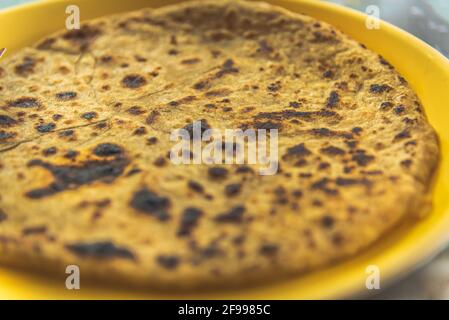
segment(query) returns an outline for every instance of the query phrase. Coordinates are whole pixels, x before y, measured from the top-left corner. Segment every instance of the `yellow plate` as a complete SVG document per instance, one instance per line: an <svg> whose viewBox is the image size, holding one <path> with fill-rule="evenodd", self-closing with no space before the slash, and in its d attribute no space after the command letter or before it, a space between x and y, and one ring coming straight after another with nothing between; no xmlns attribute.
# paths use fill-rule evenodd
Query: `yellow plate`
<svg viewBox="0 0 449 320"><path fill-rule="evenodd" d="M431 258L447 244L449 239L449 97L449 61L431 47L409 34L387 23L381 22L380 29L368 30L365 26L366 15L334 5L312 0L279 0L269 2L282 6L296 12L301 12L331 23L357 40L367 45L370 49L383 55L407 79L422 101L430 121L439 134L442 148L442 158L433 196L434 210L424 219L416 223L405 223L367 250L356 257L330 267L283 282L237 290L189 294L165 294L149 292L139 292L114 288L96 287L84 285L82 281L81 290L75 291L66 290L63 282L5 268L0 268L0 298L36 299L79 298L114 299L118 298L133 299L147 298L168 299L306 299L352 297L357 294L365 294L369 293L365 286L366 276L365 270L368 265L377 265L381 270L381 287L392 280L402 277L408 272ZM24 45L34 42L51 32L64 28L66 16L65 9L68 4L79 4L82 19L89 19L108 14L142 8L148 6L155 7L180 1L144 0L127 1L117 0L48 0L0 12L0 46L8 49L5 55L9 55Z"/></svg>

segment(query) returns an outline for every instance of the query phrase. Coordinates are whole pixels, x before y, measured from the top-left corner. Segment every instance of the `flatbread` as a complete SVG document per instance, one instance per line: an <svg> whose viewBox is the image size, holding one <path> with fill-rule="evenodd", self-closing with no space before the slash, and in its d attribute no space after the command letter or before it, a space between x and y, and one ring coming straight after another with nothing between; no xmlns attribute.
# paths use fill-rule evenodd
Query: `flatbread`
<svg viewBox="0 0 449 320"><path fill-rule="evenodd" d="M62 31L22 50L0 63L0 262L64 275L65 266L74 264L80 267L82 277L151 287L180 288L238 285L290 276L331 264L340 259L353 256L383 236L401 220L418 216L427 200L431 178L438 161L439 148L436 135L426 119L422 106L407 82L387 61L326 23L263 3L248 3L240 1L200 1L118 15L83 23L80 30ZM173 145L169 135L175 128L190 128L197 119L209 129L279 129L279 172L274 175L259 175L260 165L174 165L167 156Z"/></svg>

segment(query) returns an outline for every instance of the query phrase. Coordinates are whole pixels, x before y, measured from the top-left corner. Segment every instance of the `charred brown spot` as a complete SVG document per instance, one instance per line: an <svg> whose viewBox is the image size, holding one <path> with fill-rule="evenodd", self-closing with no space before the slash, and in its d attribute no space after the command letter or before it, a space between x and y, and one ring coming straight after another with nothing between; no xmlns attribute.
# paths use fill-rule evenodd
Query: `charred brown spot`
<svg viewBox="0 0 449 320"><path fill-rule="evenodd" d="M203 119L201 119L194 122L188 124L182 129L185 129L189 134L191 139L193 139L194 131L196 125L199 129L201 134L202 134L207 130L211 129L210 125L208 124L207 120Z"/></svg>
<svg viewBox="0 0 449 320"><path fill-rule="evenodd" d="M283 126L279 123L268 121L262 122L256 121L254 124L254 128L257 129L264 129L266 130L277 129L277 130L281 128Z"/></svg>
<svg viewBox="0 0 449 320"><path fill-rule="evenodd" d="M216 179L221 179L226 178L228 174L228 170L226 168L220 167L213 167L208 169L208 173L209 177Z"/></svg>
<svg viewBox="0 0 449 320"><path fill-rule="evenodd" d="M48 156L49 156L53 155L57 153L57 148L55 147L49 147L51 148L47 148L42 151L42 154L47 157Z"/></svg>
<svg viewBox="0 0 449 320"><path fill-rule="evenodd" d="M61 92L56 94L56 98L59 100L63 101L67 101L75 99L77 97L77 93L73 91L68 91L66 92Z"/></svg>
<svg viewBox="0 0 449 320"><path fill-rule="evenodd" d="M259 249L259 253L264 256L272 256L278 253L279 249L279 246L274 244L263 244Z"/></svg>
<svg viewBox="0 0 449 320"><path fill-rule="evenodd" d="M199 183L195 181L191 180L189 180L187 185L190 189L199 193L202 193L204 191L204 187Z"/></svg>
<svg viewBox="0 0 449 320"><path fill-rule="evenodd" d="M121 155L124 151L121 147L115 144L109 143L103 143L98 145L94 148L93 153L99 157L107 157Z"/></svg>
<svg viewBox="0 0 449 320"><path fill-rule="evenodd" d="M155 193L146 188L142 188L133 195L130 205L135 209L145 214L153 216L161 221L167 221L170 217L167 211L171 204L169 198L159 196Z"/></svg>
<svg viewBox="0 0 449 320"><path fill-rule="evenodd" d="M162 267L168 270L173 270L177 268L180 262L180 261L179 257L172 255L158 255L156 259L157 263Z"/></svg>
<svg viewBox="0 0 449 320"><path fill-rule="evenodd" d="M67 40L82 44L85 44L91 41L96 37L101 34L100 30L94 27L92 27L88 25L84 25L79 29L74 29L67 32L63 35L63 39Z"/></svg>
<svg viewBox="0 0 449 320"><path fill-rule="evenodd" d="M321 218L320 223L324 228L329 229L333 227L335 223L335 219L332 216L326 215Z"/></svg>
<svg viewBox="0 0 449 320"><path fill-rule="evenodd" d="M276 92L280 90L282 86L281 86L280 82L274 82L276 83L272 83L267 86L267 90L271 92Z"/></svg>
<svg viewBox="0 0 449 320"><path fill-rule="evenodd" d="M33 73L34 73L34 69L37 63L36 59L29 57L24 57L22 63L15 66L15 73L21 76L27 76Z"/></svg>
<svg viewBox="0 0 449 320"><path fill-rule="evenodd" d="M304 143L302 143L295 146L291 147L287 149L287 153L283 156L283 159L286 159L294 157L296 158L299 157L305 157L311 154L311 151L307 148L306 148Z"/></svg>
<svg viewBox="0 0 449 320"><path fill-rule="evenodd" d="M140 115L145 113L147 111L142 110L142 108L138 106L134 106L128 109L127 110L128 113L132 115Z"/></svg>
<svg viewBox="0 0 449 320"><path fill-rule="evenodd" d="M47 227L43 225L39 226L37 226L27 227L23 229L22 230L22 235L25 236L40 234L46 233L47 231Z"/></svg>
<svg viewBox="0 0 449 320"><path fill-rule="evenodd" d="M331 130L327 128L314 128L309 130L309 133L315 136L320 137L337 137L342 138L351 139L354 137L353 136L350 132L338 131Z"/></svg>
<svg viewBox="0 0 449 320"><path fill-rule="evenodd" d="M21 98L11 101L8 102L8 106L12 107L23 108L29 108L38 107L41 105L40 104L37 99L28 97L21 97Z"/></svg>
<svg viewBox="0 0 449 320"><path fill-rule="evenodd" d="M373 183L371 181L365 178L358 179L352 178L346 178L338 177L335 181L336 185L341 186L345 186L362 185L369 186Z"/></svg>
<svg viewBox="0 0 449 320"><path fill-rule="evenodd" d="M323 77L326 78L333 78L334 74L331 70L327 70L323 73Z"/></svg>
<svg viewBox="0 0 449 320"><path fill-rule="evenodd" d="M203 213L200 209L192 207L191 207L184 209L181 219L180 226L177 233L178 236L186 236L190 235L192 230L197 224L199 219L203 214Z"/></svg>
<svg viewBox="0 0 449 320"><path fill-rule="evenodd" d="M395 136L393 141L395 142L398 141L409 138L411 138L410 130L406 129L402 131Z"/></svg>
<svg viewBox="0 0 449 320"><path fill-rule="evenodd" d="M148 117L146 119L146 123L149 125L153 124L156 120L160 114L158 111L154 110L148 115Z"/></svg>
<svg viewBox="0 0 449 320"><path fill-rule="evenodd" d="M237 73L239 72L239 69L235 67L234 62L232 59L227 59L223 64L220 70L215 74L215 78L220 78L228 74Z"/></svg>
<svg viewBox="0 0 449 320"><path fill-rule="evenodd" d="M133 75L128 75L122 79L122 86L133 89L141 87L145 85L146 85L147 81L146 80L143 76L135 74L131 74Z"/></svg>
<svg viewBox="0 0 449 320"><path fill-rule="evenodd" d="M128 249L120 246L116 246L113 242L107 241L102 241L98 242L88 242L67 244L65 247L74 254L82 257L93 258L107 259L112 258L120 258L132 260L136 259L135 255Z"/></svg>
<svg viewBox="0 0 449 320"><path fill-rule="evenodd" d="M215 216L214 220L219 223L241 223L243 220L243 215L245 211L246 210L244 206L237 206L226 212Z"/></svg>
<svg viewBox="0 0 449 320"><path fill-rule="evenodd" d="M6 140L14 137L18 134L14 133L8 132L1 130L0 133L0 140Z"/></svg>
<svg viewBox="0 0 449 320"><path fill-rule="evenodd" d="M46 50L51 49L52 45L56 42L56 39L52 38L47 38L38 44L37 49L42 50Z"/></svg>
<svg viewBox="0 0 449 320"><path fill-rule="evenodd" d="M196 98L195 96L187 96L178 100L172 101L171 101L167 104L172 107L176 107L180 105L189 103L197 99Z"/></svg>
<svg viewBox="0 0 449 320"><path fill-rule="evenodd" d="M17 122L16 120L6 115L0 115L0 127L10 127L16 124Z"/></svg>
<svg viewBox="0 0 449 320"><path fill-rule="evenodd" d="M384 84L374 84L370 86L370 92L378 94L391 91L393 88L388 85Z"/></svg>
<svg viewBox="0 0 449 320"><path fill-rule="evenodd" d="M273 47L270 46L266 40L262 40L258 42L259 46L257 50L257 52L264 54L269 54L273 52L274 51Z"/></svg>
<svg viewBox="0 0 449 320"><path fill-rule="evenodd" d="M344 155L346 153L345 150L342 149L334 146L327 146L329 147L321 148L320 151L324 154L334 156L340 155Z"/></svg>
<svg viewBox="0 0 449 320"><path fill-rule="evenodd" d="M54 123L46 123L48 124L44 124L36 126L36 130L41 133L47 133L52 131L56 128L56 124Z"/></svg>
<svg viewBox="0 0 449 320"><path fill-rule="evenodd" d="M117 156L116 158L110 161L90 161L84 162L77 166L73 165L56 165L38 160L33 160L28 163L29 168L39 166L49 171L53 175L54 180L49 186L32 190L26 193L26 196L33 199L38 199L68 190L75 189L83 185L89 184L95 181L100 181L106 183L110 183L123 174L124 170L128 163L127 159Z"/></svg>
<svg viewBox="0 0 449 320"><path fill-rule="evenodd" d="M323 178L315 182L311 185L311 189L314 190L320 190L329 195L335 196L336 195L339 193L337 189L330 188L328 185L331 181L327 178Z"/></svg>
<svg viewBox="0 0 449 320"><path fill-rule="evenodd" d="M181 61L181 64L188 65L196 64L200 62L201 60L198 58L191 58L189 59L185 59Z"/></svg>
<svg viewBox="0 0 449 320"><path fill-rule="evenodd" d="M237 183L233 183L235 184L230 184L226 185L225 190L225 192L226 196L231 197L235 196L239 194L241 190L241 184Z"/></svg>
<svg viewBox="0 0 449 320"><path fill-rule="evenodd" d="M334 118L338 119L341 117L336 112L328 110L310 111L297 111L293 109L287 109L287 110L272 112L261 112L254 117L257 119L263 119L280 120L285 119L300 118L306 121L312 121L316 117L330 118Z"/></svg>
<svg viewBox="0 0 449 320"><path fill-rule="evenodd" d="M4 210L0 208L0 223L7 220L8 218L8 216Z"/></svg>
<svg viewBox="0 0 449 320"><path fill-rule="evenodd" d="M75 133L75 131L70 129L71 130L64 130L59 132L58 135L60 137L64 138L69 137L73 137Z"/></svg>
<svg viewBox="0 0 449 320"><path fill-rule="evenodd" d="M90 120L94 119L98 117L98 114L95 112L86 112L88 113L83 113L81 116L82 118L86 120Z"/></svg>
<svg viewBox="0 0 449 320"><path fill-rule="evenodd" d="M396 106L393 110L396 115L401 115L405 113L405 107L402 105L398 105L400 106Z"/></svg>
<svg viewBox="0 0 449 320"><path fill-rule="evenodd" d="M332 91L329 96L326 103L326 107L331 108L337 107L340 100L340 98L337 92L336 91Z"/></svg>
<svg viewBox="0 0 449 320"><path fill-rule="evenodd" d="M375 157L371 155L367 155L364 150L358 150L354 155L353 153L352 160L355 161L358 165L362 166L366 166L373 161L374 161Z"/></svg>

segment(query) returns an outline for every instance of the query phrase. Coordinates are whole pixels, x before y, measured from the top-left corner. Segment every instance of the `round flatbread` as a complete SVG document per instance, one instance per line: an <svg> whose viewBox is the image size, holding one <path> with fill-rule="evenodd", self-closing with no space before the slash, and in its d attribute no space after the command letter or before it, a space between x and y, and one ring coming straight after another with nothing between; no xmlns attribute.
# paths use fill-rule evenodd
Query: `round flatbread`
<svg viewBox="0 0 449 320"><path fill-rule="evenodd" d="M81 29L60 32L24 49L0 63L0 262L63 274L66 265L79 265L83 277L154 287L185 288L232 285L268 280L314 269L358 253L381 237L403 218L417 216L426 201L432 174L437 164L439 149L436 135L427 121L418 99L407 83L387 61L328 24L266 4L235 1L200 1L118 15L83 23ZM176 142L170 141L170 132L181 127L191 131L194 121L200 121L202 129L278 129L279 171L273 175L260 175L261 164L173 164L168 155Z"/></svg>

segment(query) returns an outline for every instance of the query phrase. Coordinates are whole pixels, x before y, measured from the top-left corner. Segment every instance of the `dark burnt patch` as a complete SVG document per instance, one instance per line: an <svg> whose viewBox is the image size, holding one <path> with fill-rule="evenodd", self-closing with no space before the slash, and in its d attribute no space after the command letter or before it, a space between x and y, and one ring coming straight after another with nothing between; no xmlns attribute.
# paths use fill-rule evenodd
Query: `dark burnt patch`
<svg viewBox="0 0 449 320"><path fill-rule="evenodd" d="M326 216L321 217L320 221L320 225L325 229L330 229L334 226L335 222L335 220L332 216L328 215L324 215Z"/></svg>
<svg viewBox="0 0 449 320"><path fill-rule="evenodd" d="M271 83L267 86L267 90L271 92L276 92L280 90L282 86L281 85L280 81L279 81Z"/></svg>
<svg viewBox="0 0 449 320"><path fill-rule="evenodd" d="M310 111L299 111L292 109L285 109L287 110L272 112L264 112L258 113L255 117L256 121L258 119L280 120L298 118L307 121L312 121L315 117L330 118L336 118L337 120L341 118L336 112L328 110Z"/></svg>
<svg viewBox="0 0 449 320"><path fill-rule="evenodd" d="M39 107L40 105L39 101L35 98L27 97L22 97L12 101L7 102L9 107L24 108L30 108Z"/></svg>
<svg viewBox="0 0 449 320"><path fill-rule="evenodd" d="M75 134L75 131L71 129L67 130L64 130L59 132L58 135L59 137L64 138L69 138L67 137L73 138Z"/></svg>
<svg viewBox="0 0 449 320"><path fill-rule="evenodd" d="M136 259L135 255L128 249L124 247L115 245L112 241L101 241L97 242L84 242L68 244L64 247L76 255L81 257L92 258L104 259L119 258L132 260Z"/></svg>
<svg viewBox="0 0 449 320"><path fill-rule="evenodd" d="M228 74L239 73L239 70L235 65L234 61L231 59L227 59L223 64L221 67L221 68L215 75L215 77L216 79L221 78L226 75Z"/></svg>
<svg viewBox="0 0 449 320"><path fill-rule="evenodd" d="M48 50L52 48L52 46L56 41L56 39L52 38L47 38L42 41L37 45L37 49L42 50Z"/></svg>
<svg viewBox="0 0 449 320"><path fill-rule="evenodd" d="M405 107L403 105L400 105L396 106L393 110L393 112L397 115L401 115L405 113Z"/></svg>
<svg viewBox="0 0 449 320"><path fill-rule="evenodd" d="M411 138L411 134L409 130L407 129L405 129L396 135L395 136L393 140L395 142L410 138Z"/></svg>
<svg viewBox="0 0 449 320"><path fill-rule="evenodd" d="M177 232L177 235L182 237L183 236L187 236L191 234L192 230L197 224L199 219L203 214L202 210L197 208L191 207L187 207L183 212L181 219L179 228Z"/></svg>
<svg viewBox="0 0 449 320"><path fill-rule="evenodd" d="M124 152L123 148L115 144L111 143L103 143L96 146L93 151L94 154L99 157L104 157L117 156L123 154Z"/></svg>
<svg viewBox="0 0 449 320"><path fill-rule="evenodd" d="M70 41L78 45L81 51L86 50L91 42L97 37L101 34L101 30L95 27L87 25L83 25L80 29L76 29L70 30L63 35L63 39Z"/></svg>
<svg viewBox="0 0 449 320"><path fill-rule="evenodd" d="M0 223L7 220L8 218L8 216L4 210L0 208Z"/></svg>
<svg viewBox="0 0 449 320"><path fill-rule="evenodd" d="M12 138L16 136L18 134L14 133L1 130L0 131L0 141L5 140L11 139Z"/></svg>
<svg viewBox="0 0 449 320"><path fill-rule="evenodd" d="M132 74L124 77L121 82L123 87L134 89L141 87L147 84L147 80L143 76L136 74Z"/></svg>
<svg viewBox="0 0 449 320"><path fill-rule="evenodd" d="M201 60L198 58L188 58L190 59L185 59L181 61L181 64L187 65L191 65L199 63Z"/></svg>
<svg viewBox="0 0 449 320"><path fill-rule="evenodd" d="M296 145L287 149L287 153L282 156L284 157L282 157L284 160L292 158L298 158L305 157L311 155L311 151L307 148L306 148L304 143L303 143Z"/></svg>
<svg viewBox="0 0 449 320"><path fill-rule="evenodd" d="M324 178L312 183L311 188L313 190L319 190L329 195L334 196L339 194L338 190L333 188L329 187L331 180L327 178Z"/></svg>
<svg viewBox="0 0 449 320"><path fill-rule="evenodd" d="M16 65L14 69L16 74L22 76L27 76L33 73L34 73L34 69L37 63L37 60L34 58L26 56L25 58L24 56L22 63Z"/></svg>
<svg viewBox="0 0 449 320"><path fill-rule="evenodd" d="M353 154L352 159L354 161L360 166L366 166L370 163L375 160L375 157L371 155L367 155L365 151L363 150L355 150L357 151Z"/></svg>
<svg viewBox="0 0 449 320"><path fill-rule="evenodd" d="M32 190L26 193L26 196L33 199L39 199L68 190L75 189L83 185L89 184L96 181L100 181L106 183L110 183L123 174L124 170L128 163L126 158L118 156L114 159L109 161L88 161L84 162L79 165L56 165L40 160L33 160L28 163L28 167L41 167L49 171L54 176L54 181L49 185L45 187Z"/></svg>
<svg viewBox="0 0 449 320"><path fill-rule="evenodd" d="M187 104L193 102L195 99L196 101L196 96L190 95L177 100L171 101L168 104L168 106L175 107L185 104Z"/></svg>
<svg viewBox="0 0 449 320"><path fill-rule="evenodd" d="M332 156L340 156L345 154L346 153L345 150L342 149L334 146L329 146L327 147L321 148L320 151L321 153Z"/></svg>
<svg viewBox="0 0 449 320"><path fill-rule="evenodd" d="M143 110L140 106L134 106L130 107L130 108L126 110L126 112L132 115L136 115L137 116L145 113L147 111Z"/></svg>
<svg viewBox="0 0 449 320"><path fill-rule="evenodd" d="M260 121L256 121L254 124L254 128L257 129L262 129L269 130L274 129L278 130L283 126L281 125L283 124L270 121L266 121L262 122Z"/></svg>
<svg viewBox="0 0 449 320"><path fill-rule="evenodd" d="M0 127L10 127L15 125L16 123L17 125L17 121L11 117L10 117L6 115L0 115Z"/></svg>
<svg viewBox="0 0 449 320"><path fill-rule="evenodd" d="M25 236L34 235L43 234L47 232L47 227L44 225L38 225L40 226L36 226L26 227L22 229L22 235Z"/></svg>
<svg viewBox="0 0 449 320"><path fill-rule="evenodd" d="M218 215L214 217L215 222L220 223L234 223L232 224L244 222L243 221L243 217L245 210L246 210L244 206L236 206L231 209L227 212Z"/></svg>
<svg viewBox="0 0 449 320"><path fill-rule="evenodd" d="M165 269L169 270L173 270L177 268L180 263L180 260L178 256L172 255L160 255L156 257L156 260L157 264L158 264Z"/></svg>
<svg viewBox="0 0 449 320"><path fill-rule="evenodd" d="M55 155L57 152L57 148L55 147L51 147L44 149L42 152L42 154L46 157L53 155Z"/></svg>
<svg viewBox="0 0 449 320"><path fill-rule="evenodd" d="M318 137L329 137L327 138L335 137L348 139L352 139L353 135L349 132L341 131L337 131L326 128L314 128L307 131L312 135Z"/></svg>
<svg viewBox="0 0 449 320"><path fill-rule="evenodd" d="M388 85L384 84L372 84L370 87L370 91L371 93L380 94L382 93L391 91L393 88Z"/></svg>
<svg viewBox="0 0 449 320"><path fill-rule="evenodd" d="M56 128L56 124L54 123L46 123L48 124L44 124L36 126L36 130L41 133L47 133L52 131Z"/></svg>
<svg viewBox="0 0 449 320"><path fill-rule="evenodd" d="M273 256L277 254L279 250L279 246L275 244L264 244L260 246L259 250L259 254L263 256L269 257Z"/></svg>
<svg viewBox="0 0 449 320"><path fill-rule="evenodd" d="M220 167L212 167L208 169L208 176L214 179L222 179L226 178L228 174L228 170L226 168Z"/></svg>
<svg viewBox="0 0 449 320"><path fill-rule="evenodd" d="M225 186L225 195L229 197L231 197L235 196L239 194L241 190L241 186L242 187L240 183L232 183L234 184L229 184Z"/></svg>
<svg viewBox="0 0 449 320"><path fill-rule="evenodd" d="M188 124L182 129L185 129L189 134L191 139L193 139L194 130L195 122L198 127L199 124L200 133L202 134L207 130L212 128L210 126L207 121L208 120L202 119L199 120Z"/></svg>
<svg viewBox="0 0 449 320"><path fill-rule="evenodd" d="M190 189L196 192L200 193L204 192L204 187L199 183L195 181L191 180L189 180L187 184L189 188Z"/></svg>
<svg viewBox="0 0 449 320"><path fill-rule="evenodd" d="M257 52L265 55L273 53L274 51L273 47L264 39L258 42L259 47L257 48Z"/></svg>
<svg viewBox="0 0 449 320"><path fill-rule="evenodd" d="M68 91L64 92L60 92L55 95L58 100L63 101L67 101L75 99L77 97L77 93L73 91Z"/></svg>
<svg viewBox="0 0 449 320"><path fill-rule="evenodd" d="M86 112L81 115L81 119L82 118L86 120L91 120L97 118L98 118L98 114L95 112Z"/></svg>
<svg viewBox="0 0 449 320"><path fill-rule="evenodd" d="M147 188L143 188L136 192L135 192L130 202L130 206L142 213L147 214L153 216L161 221L167 221L170 217L167 211L171 205L169 198L160 196Z"/></svg>
<svg viewBox="0 0 449 320"><path fill-rule="evenodd" d="M355 179L357 178L345 178L339 177L335 180L335 184L339 186L349 186L358 185L371 186L372 184L373 183L369 180L365 178Z"/></svg>
<svg viewBox="0 0 449 320"><path fill-rule="evenodd" d="M160 115L160 112L155 110L153 110L148 116L146 119L146 122L148 125L152 125L157 119Z"/></svg>
<svg viewBox="0 0 449 320"><path fill-rule="evenodd" d="M329 96L326 103L326 107L330 108L334 108L338 106L340 99L339 95L336 91L332 91Z"/></svg>

